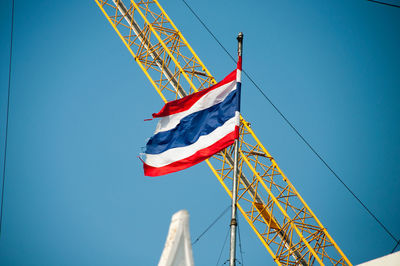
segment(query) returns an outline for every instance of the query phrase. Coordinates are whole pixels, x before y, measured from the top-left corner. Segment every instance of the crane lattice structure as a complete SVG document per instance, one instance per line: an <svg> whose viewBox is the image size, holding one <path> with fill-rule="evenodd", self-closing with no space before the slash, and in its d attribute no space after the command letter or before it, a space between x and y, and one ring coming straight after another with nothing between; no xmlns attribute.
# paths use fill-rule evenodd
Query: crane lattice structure
<svg viewBox="0 0 400 266"><path fill-rule="evenodd" d="M239 148L239 182L237 198L237 207L263 244L274 260L279 265L312 265L316 263L320 265L351 265L350 262L305 202L289 180L281 170L273 158L259 140L251 128L250 123L241 117ZM217 82L157 1L158 0L141 0L136 2L132 0L126 5L122 0L95 0L95 1L164 102L177 99L206 88ZM231 198L231 190L233 177L233 148L228 148L205 161Z"/></svg>

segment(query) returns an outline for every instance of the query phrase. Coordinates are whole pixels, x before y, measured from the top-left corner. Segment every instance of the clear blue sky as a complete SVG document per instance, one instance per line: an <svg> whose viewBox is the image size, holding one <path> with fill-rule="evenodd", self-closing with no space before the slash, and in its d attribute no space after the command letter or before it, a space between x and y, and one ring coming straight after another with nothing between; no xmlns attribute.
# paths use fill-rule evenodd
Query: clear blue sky
<svg viewBox="0 0 400 266"><path fill-rule="evenodd" d="M30 1L16 0L8 151L4 209L3 232L0 238L0 265L156 265L161 254L172 213L186 208L191 216L191 235L196 238L231 201L205 163L175 174L157 178L145 178L137 155L153 132L156 122L142 122L162 106L162 102L94 1ZM230 52L235 53L237 32L245 33L243 66L276 104L354 191L399 239L400 159L400 10L362 0L311 1L194 1L189 2ZM258 136L332 236L354 264L388 254L396 244L360 206L292 131L245 77L242 86L242 110ZM210 70L219 80L235 67L227 56L190 13L181 1L160 1L164 8ZM2 153L4 146L11 12L11 1L0 1L0 146ZM192 248L197 265L215 265L228 228L229 218L228 214ZM275 265L270 256L242 218L240 224L245 265ZM225 248L221 263L229 257Z"/></svg>

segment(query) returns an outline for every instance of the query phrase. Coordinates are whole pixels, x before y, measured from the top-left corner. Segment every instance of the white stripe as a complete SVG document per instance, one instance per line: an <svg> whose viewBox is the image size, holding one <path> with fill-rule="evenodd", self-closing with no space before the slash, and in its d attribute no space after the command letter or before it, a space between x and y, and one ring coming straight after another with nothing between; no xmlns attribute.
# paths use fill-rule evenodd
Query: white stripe
<svg viewBox="0 0 400 266"><path fill-rule="evenodd" d="M225 100L225 99L232 91L236 89L236 80L231 82L223 85L217 88L206 94L201 98L191 107L188 110L168 116L161 118L158 123L154 134L164 131L170 130L174 128L179 124L181 119L191 114L199 111L204 110Z"/></svg>
<svg viewBox="0 0 400 266"><path fill-rule="evenodd" d="M241 73L242 71L238 69L237 68L237 73L236 80L237 82L241 82Z"/></svg>
<svg viewBox="0 0 400 266"><path fill-rule="evenodd" d="M202 136L194 143L188 146L170 149L163 152L159 154L146 154L146 158L145 163L151 166L156 167L162 167L172 163L186 158L194 154L198 151L202 149L206 148L212 145L230 133L235 130L235 126L239 126L239 112L236 112L234 117L233 117L227 121L221 126L217 128L212 132L207 135Z"/></svg>

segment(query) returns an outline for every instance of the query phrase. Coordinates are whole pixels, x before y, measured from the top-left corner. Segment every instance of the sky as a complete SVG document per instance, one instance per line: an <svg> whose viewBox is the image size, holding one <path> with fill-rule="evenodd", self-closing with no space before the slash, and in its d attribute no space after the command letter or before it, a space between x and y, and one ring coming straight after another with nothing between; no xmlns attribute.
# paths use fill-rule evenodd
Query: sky
<svg viewBox="0 0 400 266"><path fill-rule="evenodd" d="M156 122L143 122L162 107L163 103L94 1L32 1L16 0L7 157L2 232L0 236L0 265L156 265L162 252L172 214L181 209L189 210L192 240L197 238L230 203L230 199L205 163L177 173L155 178L144 177L142 166L137 157L155 128ZM354 192L396 237L400 239L400 196L400 104L400 9L376 4L364 0L308 1L290 1L186 0L232 54L236 51L236 37L239 30L244 33L243 67L277 106ZM396 244L295 134L246 77L242 79L242 112L261 141L313 211L353 264L358 264L390 253ZM160 3L213 75L220 80L236 66L181 1L162 1ZM11 1L0 1L0 161L3 166L11 22ZM215 265L224 243L230 219L228 213L192 247L196 265ZM239 221L243 256L242 265L276 265L241 215ZM226 244L218 265L223 265L229 257Z"/></svg>

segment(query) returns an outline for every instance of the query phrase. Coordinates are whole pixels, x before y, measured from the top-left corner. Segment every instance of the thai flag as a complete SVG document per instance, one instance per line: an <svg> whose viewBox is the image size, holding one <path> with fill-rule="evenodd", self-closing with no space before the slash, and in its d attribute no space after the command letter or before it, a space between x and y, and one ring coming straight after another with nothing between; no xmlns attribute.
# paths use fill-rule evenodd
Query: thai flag
<svg viewBox="0 0 400 266"><path fill-rule="evenodd" d="M146 145L145 158L143 162L145 176L156 176L163 175L185 169L199 163L215 154L234 143L234 140L238 138L239 134L240 91L241 85L240 81L241 75L241 59L239 56L238 67L220 82L208 88L180 99L169 102L157 113L153 114L153 118L160 118L155 132Z"/></svg>

